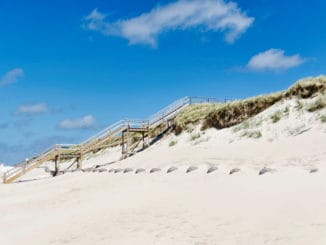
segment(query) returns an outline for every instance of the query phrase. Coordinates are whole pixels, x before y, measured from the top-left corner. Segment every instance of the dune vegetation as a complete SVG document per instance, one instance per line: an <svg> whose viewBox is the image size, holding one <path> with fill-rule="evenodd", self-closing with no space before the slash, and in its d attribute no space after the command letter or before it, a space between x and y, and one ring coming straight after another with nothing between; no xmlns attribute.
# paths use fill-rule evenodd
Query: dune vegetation
<svg viewBox="0 0 326 245"><path fill-rule="evenodd" d="M242 100L233 101L225 104L220 103L212 104L201 104L191 105L188 107L177 116L176 121L175 133L179 134L184 130L188 130L193 124L202 123L202 129L215 128L220 129L230 127L241 123L265 110L276 103L283 100L297 98L298 100L297 104L298 109L302 109L304 104L299 100L311 98L320 94L320 98L306 108L310 112L312 112L326 107L326 75L314 78L307 78L299 81L287 90L266 95L262 95ZM278 111L271 119L275 123L281 119L282 113ZM284 113L289 113L285 111Z"/></svg>

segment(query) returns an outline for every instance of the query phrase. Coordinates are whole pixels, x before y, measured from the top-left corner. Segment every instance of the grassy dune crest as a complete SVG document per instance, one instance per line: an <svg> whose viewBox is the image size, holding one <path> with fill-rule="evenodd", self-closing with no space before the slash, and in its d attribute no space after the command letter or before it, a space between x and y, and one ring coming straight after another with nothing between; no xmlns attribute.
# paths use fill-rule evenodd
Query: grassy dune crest
<svg viewBox="0 0 326 245"><path fill-rule="evenodd" d="M316 109L321 109L325 106L326 84L326 76L319 76L321 77L307 78L299 81L285 91L254 97L242 100L234 101L224 104L207 104L191 105L176 117L176 134L177 134L188 128L189 125L200 122L203 122L203 129L211 128L213 127L219 129L230 127L238 124L260 113L276 103L282 100L296 98L301 99L305 99L320 95L324 95L316 106Z"/></svg>

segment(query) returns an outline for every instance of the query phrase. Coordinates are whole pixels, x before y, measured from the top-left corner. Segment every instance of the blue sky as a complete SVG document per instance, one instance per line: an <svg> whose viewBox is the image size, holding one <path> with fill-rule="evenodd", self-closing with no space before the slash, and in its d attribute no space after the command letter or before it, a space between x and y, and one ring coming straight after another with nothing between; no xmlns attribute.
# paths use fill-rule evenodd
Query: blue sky
<svg viewBox="0 0 326 245"><path fill-rule="evenodd" d="M299 78L323 74L326 61L326 2L321 0L295 1L257 0L253 1L193 0L166 1L142 0L137 1L117 0L62 0L50 1L0 0L0 7L0 150L0 162L13 164L56 143L78 143L108 125L122 118L144 118L180 97L193 95L232 99L245 97L285 89Z"/></svg>

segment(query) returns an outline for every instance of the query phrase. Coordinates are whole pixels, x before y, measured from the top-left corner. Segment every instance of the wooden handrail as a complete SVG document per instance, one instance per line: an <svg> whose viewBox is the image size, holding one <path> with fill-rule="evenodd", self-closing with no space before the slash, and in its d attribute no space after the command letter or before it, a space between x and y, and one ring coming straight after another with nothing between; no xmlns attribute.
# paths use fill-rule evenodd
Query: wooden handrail
<svg viewBox="0 0 326 245"><path fill-rule="evenodd" d="M57 154L67 152L74 153L83 151L87 153L91 147L107 141L108 137L113 137L118 135L129 127L140 128L152 128L165 121L169 120L186 107L191 104L206 103L224 103L214 98L196 97L185 97L176 101L152 115L147 119L143 120L131 119L127 119L121 120L111 125L88 139L79 144L57 144L44 151L40 154L27 161L22 162L16 165L11 169L4 173L4 183L11 182L18 176L19 177L29 171L49 160Z"/></svg>

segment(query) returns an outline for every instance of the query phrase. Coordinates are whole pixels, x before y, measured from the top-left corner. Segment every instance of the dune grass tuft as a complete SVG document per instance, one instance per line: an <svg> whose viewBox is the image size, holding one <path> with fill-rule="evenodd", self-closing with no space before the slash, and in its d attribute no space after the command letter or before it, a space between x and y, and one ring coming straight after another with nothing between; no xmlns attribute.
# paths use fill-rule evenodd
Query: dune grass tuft
<svg viewBox="0 0 326 245"><path fill-rule="evenodd" d="M169 144L170 148L171 147L177 144L178 142L176 140L172 140Z"/></svg>
<svg viewBox="0 0 326 245"><path fill-rule="evenodd" d="M252 138L257 139L262 137L262 133L260 131L256 130L257 131L247 131L243 132L241 136L244 137Z"/></svg>
<svg viewBox="0 0 326 245"><path fill-rule="evenodd" d="M190 136L190 140L193 141L200 138L201 137L200 133L195 133L197 134L193 134Z"/></svg>
<svg viewBox="0 0 326 245"><path fill-rule="evenodd" d="M319 110L320 110L326 107L326 99L324 98L320 98L313 103L309 105L307 109L309 112L313 112Z"/></svg>
<svg viewBox="0 0 326 245"><path fill-rule="evenodd" d="M282 116L282 112L280 111L276 111L271 117L272 122L275 123L281 120Z"/></svg>
<svg viewBox="0 0 326 245"><path fill-rule="evenodd" d="M326 123L326 115L322 115L320 118L323 123Z"/></svg>
<svg viewBox="0 0 326 245"><path fill-rule="evenodd" d="M289 115L290 111L290 109L287 105L283 112L285 115Z"/></svg>
<svg viewBox="0 0 326 245"><path fill-rule="evenodd" d="M247 130L253 127L258 127L260 126L262 122L261 121L257 122L253 122L253 121L248 119L248 120L243 121L242 123L235 127L234 127L232 131L235 133L242 130Z"/></svg>

